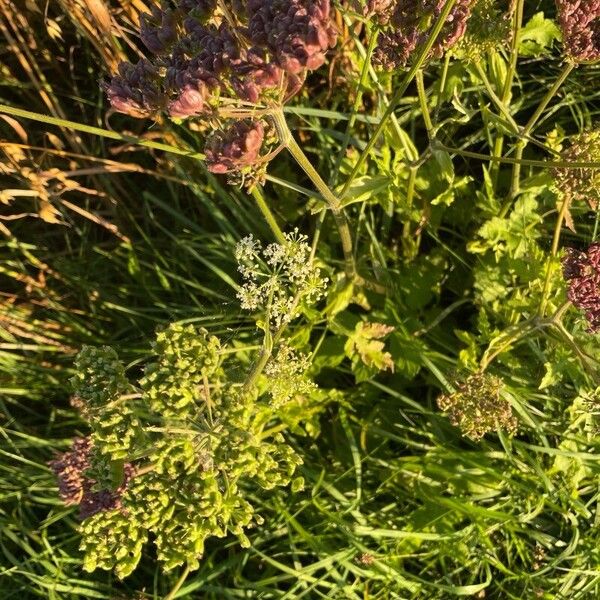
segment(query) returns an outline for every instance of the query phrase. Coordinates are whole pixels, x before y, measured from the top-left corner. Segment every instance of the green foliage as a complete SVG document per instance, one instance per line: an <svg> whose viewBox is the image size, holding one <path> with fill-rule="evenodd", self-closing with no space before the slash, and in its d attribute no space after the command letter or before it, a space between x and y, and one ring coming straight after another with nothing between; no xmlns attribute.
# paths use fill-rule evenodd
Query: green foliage
<svg viewBox="0 0 600 600"><path fill-rule="evenodd" d="M40 12L30 1L4 8L3 103L26 111L2 114L1 197L0 400L2 404L0 498L2 596L59 600L142 598L288 598L445 600L461 597L591 600L600 596L598 506L600 477L598 336L587 333L585 315L570 305L560 262L568 247L583 250L598 237L598 65L584 64L569 72L554 17L555 1L513 3L490 0L474 1L465 36L443 56L431 56L422 64L423 86L413 85L410 70L383 71L369 61L375 23L350 2L334 3L339 43L327 52L328 64L312 72L285 111L285 123L307 160L297 159L270 125L267 154L256 168L268 177L252 196L207 172L196 150L216 122L242 115L273 125L272 106L215 103L211 118L151 122L109 113L97 80L113 73L119 60L136 58L130 42L139 21L138 3L61 1ZM46 464L88 431L94 447L83 477L93 480L100 510L80 522L75 509L62 503ZM235 20L238 4L218 2L219 9ZM34 127L30 111L57 119Z"/></svg>
<svg viewBox="0 0 600 600"><path fill-rule="evenodd" d="M520 32L519 37L519 52L525 56L540 56L550 54L553 43L561 39L561 33L559 28L554 21L545 17L543 12L539 12L534 15L530 19Z"/></svg>

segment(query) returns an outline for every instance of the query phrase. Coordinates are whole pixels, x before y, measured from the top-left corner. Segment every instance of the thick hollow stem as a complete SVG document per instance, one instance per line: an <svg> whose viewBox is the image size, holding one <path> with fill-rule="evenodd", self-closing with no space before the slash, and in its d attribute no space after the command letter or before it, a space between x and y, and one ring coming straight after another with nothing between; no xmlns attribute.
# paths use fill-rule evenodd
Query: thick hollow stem
<svg viewBox="0 0 600 600"><path fill-rule="evenodd" d="M356 269L353 251L352 238L348 222L339 199L331 190L311 163L295 140L290 131L282 111L277 109L272 114L281 143L286 146L289 152L313 183L327 204L333 215L339 232L344 256L346 274L350 280L356 280Z"/></svg>

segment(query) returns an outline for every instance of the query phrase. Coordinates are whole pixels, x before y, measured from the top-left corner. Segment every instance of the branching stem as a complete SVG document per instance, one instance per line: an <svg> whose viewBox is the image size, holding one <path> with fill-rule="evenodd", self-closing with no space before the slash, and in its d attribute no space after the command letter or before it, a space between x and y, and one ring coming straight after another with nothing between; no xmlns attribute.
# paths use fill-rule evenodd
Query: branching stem
<svg viewBox="0 0 600 600"><path fill-rule="evenodd" d="M357 277L356 265L353 253L352 237L347 219L339 199L331 190L314 167L295 140L288 126L282 110L274 110L272 115L280 140L286 147L298 164L310 179L326 202L334 217L340 236L344 258L346 275L351 281L355 281Z"/></svg>
<svg viewBox="0 0 600 600"><path fill-rule="evenodd" d="M550 102L554 97L566 79L575 67L575 63L570 62L565 65L552 87L547 92L531 117L521 131L521 137L517 144L515 154L515 158L521 160L527 143L527 137L533 129ZM519 192L521 169L521 162L515 162L513 168L511 180L511 187L507 203L502 208L500 217L502 217L507 213L512 202Z"/></svg>

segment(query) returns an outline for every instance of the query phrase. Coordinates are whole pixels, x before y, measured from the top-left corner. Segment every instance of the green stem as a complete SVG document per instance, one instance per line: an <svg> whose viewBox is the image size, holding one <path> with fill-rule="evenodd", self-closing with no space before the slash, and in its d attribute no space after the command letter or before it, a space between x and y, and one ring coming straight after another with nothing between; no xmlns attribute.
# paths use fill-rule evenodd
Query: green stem
<svg viewBox="0 0 600 600"><path fill-rule="evenodd" d="M184 583L188 576L190 571L189 565L186 565L181 575L172 589L163 600L172 600L175 598L177 593L180 589Z"/></svg>
<svg viewBox="0 0 600 600"><path fill-rule="evenodd" d="M357 276L352 240L349 224L338 197L334 194L311 163L295 140L287 124L282 110L274 110L272 115L281 143L285 146L301 168L311 180L332 211L340 236L344 258L346 275L351 280L356 280Z"/></svg>
<svg viewBox="0 0 600 600"><path fill-rule="evenodd" d="M442 104L442 100L446 85L447 81L448 74L450 62L450 54L447 52L444 58L444 63L440 80L439 89L439 93L436 102L435 109L434 118L437 123L439 114Z"/></svg>
<svg viewBox="0 0 600 600"><path fill-rule="evenodd" d="M344 197L362 166L367 159L380 136L384 131L387 121L393 113L399 100L401 99L419 69L420 69L427 58L449 15L457 0L448 0L436 22L427 41L422 47L410 69L405 75L397 90L391 100L372 136L367 143L352 171L345 183L341 192L340 197Z"/></svg>
<svg viewBox="0 0 600 600"><path fill-rule="evenodd" d="M503 106L509 101L510 97L518 60L518 55L519 33L522 25L524 9L524 0L518 0L513 17L513 29L511 43L511 59L507 71L501 98ZM504 137L501 132L496 139L492 156L495 158L501 157ZM491 173L492 180L495 186L498 174L498 169L494 163Z"/></svg>
<svg viewBox="0 0 600 600"><path fill-rule="evenodd" d="M265 337L265 343L260 353L258 358L254 364L252 370L245 381L242 389L242 393L250 391L255 384L270 359L273 349L274 341L267 342Z"/></svg>
<svg viewBox="0 0 600 600"><path fill-rule="evenodd" d="M352 129L356 120L362 98L362 92L366 84L372 55L375 48L378 36L378 29L370 37L369 44L364 57L359 81L357 85L355 98L352 109L352 112L345 128L344 138L336 159L330 182L332 188L337 182L337 178L342 161L347 149L351 134Z"/></svg>
<svg viewBox="0 0 600 600"><path fill-rule="evenodd" d="M427 102L427 98L424 83L423 71L420 68L417 72L415 77L416 81L419 101L422 115L425 125L429 141L431 141L433 137L433 125Z"/></svg>
<svg viewBox="0 0 600 600"><path fill-rule="evenodd" d="M440 149L457 155L484 161L495 162L502 164L517 164L529 166L535 166L543 168L585 169L600 169L600 162L569 161L546 161L527 159L519 159L507 157L496 157L464 150L447 146L436 141L433 149Z"/></svg>
<svg viewBox="0 0 600 600"><path fill-rule="evenodd" d="M475 62L475 68L485 87L490 98L496 107L512 127L517 134L519 131L519 127L506 106L506 101L498 97L493 88L485 72L479 64Z"/></svg>
<svg viewBox="0 0 600 600"><path fill-rule="evenodd" d="M263 194L262 189L259 185L255 185L251 190L251 193L255 200L262 214L265 219L278 243L282 244L286 244L286 239L273 214L266 202Z"/></svg>
<svg viewBox="0 0 600 600"><path fill-rule="evenodd" d="M0 103L0 113L6 114L31 120L61 127L127 143L180 155L186 156L193 159L204 160L205 156L201 153L194 152L173 146L140 138L133 136L122 134L109 130L79 123L9 106Z"/></svg>
<svg viewBox="0 0 600 600"><path fill-rule="evenodd" d="M524 10L524 0L517 0L517 3L514 15L513 28L513 33L511 41L511 59L505 81L502 97L503 103L507 103L510 96L516 70L518 60L519 32L522 25Z"/></svg>
<svg viewBox="0 0 600 600"><path fill-rule="evenodd" d="M556 221L551 250L551 258L548 265L538 313L541 317L544 315L550 293L551 279L554 272L554 260L558 252L558 247L561 233L562 225L570 204L570 198L564 197L559 214Z"/></svg>
<svg viewBox="0 0 600 600"><path fill-rule="evenodd" d="M418 166L410 166L409 177L407 184L407 192L406 205L408 210L410 210L412 206L415 192L415 188L416 178L418 170ZM403 230L402 237L405 240L409 238L411 231L411 223L410 218L407 218L403 226Z"/></svg>
<svg viewBox="0 0 600 600"><path fill-rule="evenodd" d="M547 92L531 117L525 126L521 131L522 136L518 143L515 154L516 159L522 159L524 150L527 144L527 137L531 132L548 105L571 72L576 67L575 63L567 63L552 86ZM521 170L521 163L514 163L511 180L511 186L508 201L502 208L501 214L498 216L502 217L507 213L509 208L519 191Z"/></svg>

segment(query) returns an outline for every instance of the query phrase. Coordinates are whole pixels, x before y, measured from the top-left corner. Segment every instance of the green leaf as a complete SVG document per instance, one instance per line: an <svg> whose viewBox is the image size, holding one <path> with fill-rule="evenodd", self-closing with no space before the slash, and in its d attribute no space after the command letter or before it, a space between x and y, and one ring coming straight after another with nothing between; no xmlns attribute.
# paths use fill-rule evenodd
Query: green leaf
<svg viewBox="0 0 600 600"><path fill-rule="evenodd" d="M561 39L561 33L559 28L553 20L545 18L543 12L537 12L519 33L519 53L524 56L539 56L548 54L554 42Z"/></svg>
<svg viewBox="0 0 600 600"><path fill-rule="evenodd" d="M358 381L366 380L372 375L379 371L386 370L394 371L394 363L390 353L384 351L385 343L379 340L393 331L394 327L381 323L372 323L361 321L356 325L354 332L349 336L345 346L346 355L353 360L353 370Z"/></svg>
<svg viewBox="0 0 600 600"><path fill-rule="evenodd" d="M383 175L377 175L373 176L366 176L355 178L345 195L343 201L343 206L347 206L354 203L371 201L372 202L377 201L377 195L382 192L387 190L392 182L391 176ZM337 190L339 192L343 186L339 186Z"/></svg>

